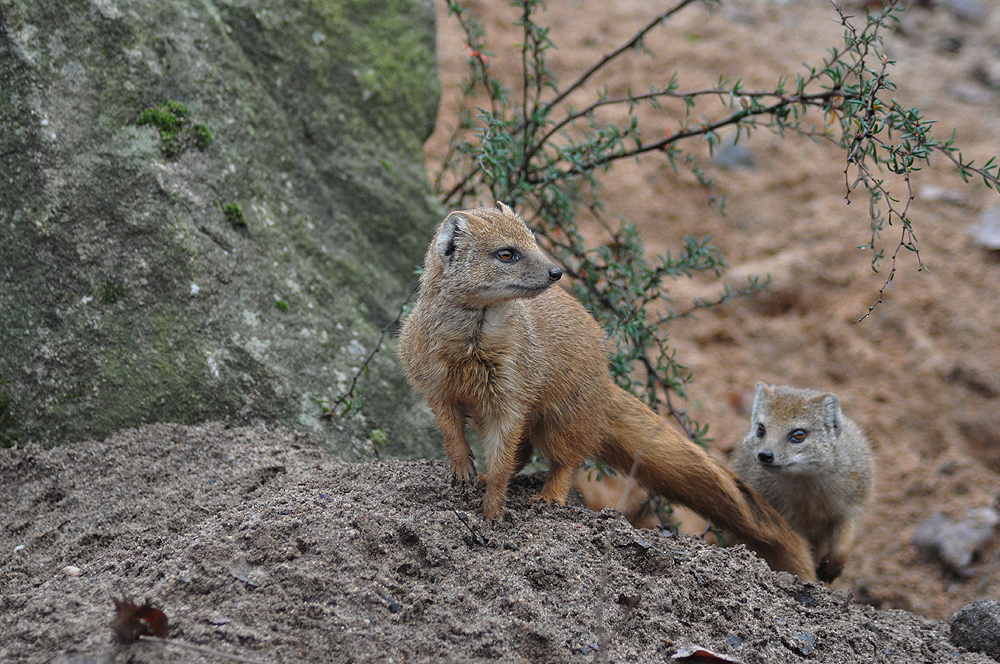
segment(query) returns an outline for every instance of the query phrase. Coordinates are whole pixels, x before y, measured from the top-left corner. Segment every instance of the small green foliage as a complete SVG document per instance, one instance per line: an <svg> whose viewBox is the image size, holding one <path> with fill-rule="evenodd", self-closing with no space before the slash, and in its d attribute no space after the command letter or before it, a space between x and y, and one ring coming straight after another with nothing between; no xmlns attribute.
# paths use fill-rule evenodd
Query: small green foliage
<svg viewBox="0 0 1000 664"><path fill-rule="evenodd" d="M283 300L278 300L275 304L277 309L283 312L288 312L290 308L288 303Z"/></svg>
<svg viewBox="0 0 1000 664"><path fill-rule="evenodd" d="M98 290L96 295L100 301L109 304L113 304L121 300L124 295L125 290L124 285L124 281L119 277L108 277Z"/></svg>
<svg viewBox="0 0 1000 664"><path fill-rule="evenodd" d="M320 409L320 418L330 418L335 414L332 408L329 400L322 399L318 397L312 397L312 399Z"/></svg>
<svg viewBox="0 0 1000 664"><path fill-rule="evenodd" d="M18 438L16 427L18 422L16 416L12 413L10 396L5 387L0 389L0 447L11 447L17 442Z"/></svg>
<svg viewBox="0 0 1000 664"><path fill-rule="evenodd" d="M168 100L161 108L179 119L187 118L188 110L187 108L183 103L172 100Z"/></svg>
<svg viewBox="0 0 1000 664"><path fill-rule="evenodd" d="M378 461L382 461L382 452L388 441L388 434L385 430L376 428L370 431L370 438L375 456Z"/></svg>
<svg viewBox="0 0 1000 664"><path fill-rule="evenodd" d="M159 132L161 140L161 152L169 159L174 159L178 157L188 148L193 146L203 150L212 142L212 136L210 130L204 124L192 122L188 117L188 108L180 102L170 100L159 106L147 108L141 112L135 123L140 126L150 124L156 127Z"/></svg>
<svg viewBox="0 0 1000 664"><path fill-rule="evenodd" d="M207 126L201 123L193 125L192 130L195 146L203 151L211 142L213 137Z"/></svg>
<svg viewBox="0 0 1000 664"><path fill-rule="evenodd" d="M241 228L245 228L247 224L244 214L240 206L235 203L228 203L223 208L223 212L228 220L234 227Z"/></svg>

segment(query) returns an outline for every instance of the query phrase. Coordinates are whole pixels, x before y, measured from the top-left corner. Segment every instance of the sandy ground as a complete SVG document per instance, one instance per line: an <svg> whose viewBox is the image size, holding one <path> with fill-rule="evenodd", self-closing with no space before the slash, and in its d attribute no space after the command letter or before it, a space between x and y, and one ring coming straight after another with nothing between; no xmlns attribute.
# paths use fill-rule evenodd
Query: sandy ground
<svg viewBox="0 0 1000 664"><path fill-rule="evenodd" d="M47 450L35 445L0 453L0 552L0 661L72 664L227 661L222 657L144 641L124 645L112 636L113 599L148 600L168 616L169 639L260 662L592 662L600 645L603 624L611 662L657 662L696 645L747 663L836 662L991 662L983 655L961 653L948 642L949 625L851 602L844 593L775 573L742 547L725 550L694 540L635 530L616 512L530 504L543 479L539 473L516 478L503 516L487 524L476 511L482 493L451 488L444 463L433 461L350 464L335 462L304 438L264 426L229 428L216 424L193 427L158 425L120 432L107 440Z"/></svg>
<svg viewBox="0 0 1000 664"><path fill-rule="evenodd" d="M619 215L640 227L651 254L664 254L685 235L711 235L732 268L719 280L678 281L671 287L679 308L694 296L716 294L724 283L744 285L748 274L771 275L770 292L673 325L669 334L680 358L694 371L690 411L710 428L719 460L746 434L755 381L835 391L848 414L867 430L878 458L877 496L861 527L862 536L844 574L834 585L878 607L905 609L943 619L973 599L1000 594L999 546L995 536L967 575L957 576L910 544L913 529L936 510L961 520L968 509L992 506L1000 493L1000 275L997 254L974 246L965 229L988 207L1000 204L999 196L978 183L966 186L941 157L914 177L916 199L911 209L927 273L906 252L884 302L866 321L855 323L876 300L886 272L872 273L869 253L856 248L869 240L867 204L859 191L845 204L845 156L836 146L793 137L783 140L761 129L747 144L754 167L727 171L703 160L727 201L725 216L707 205L707 195L690 174L675 175L662 158L623 163L604 179L607 218ZM683 90L715 85L720 75L743 78L747 90L773 87L780 74L801 73L803 63L820 64L826 48L842 44L842 31L828 2L737 0L712 13L700 6L686 9L646 40L655 57L626 56L594 85L607 87L612 95L644 90L678 72ZM899 99L937 120L937 134L945 139L954 127L963 154L980 164L1000 150L1000 104L995 91L1000 82L1000 7L957 2L906 11L899 28L885 40ZM559 48L549 61L559 81L570 81L673 2L549 2L545 19ZM491 36L491 70L519 90L520 53L500 45L521 42L516 13L499 3L469 3ZM444 96L440 118L452 117L468 51L454 22L440 13L440 50ZM680 110L667 104L659 112L644 111L647 137L679 127ZM435 171L448 129L442 124L427 145L429 169ZM987 15L974 22L959 18L961 9L984 7ZM884 235L891 252L897 236L893 229Z"/></svg>

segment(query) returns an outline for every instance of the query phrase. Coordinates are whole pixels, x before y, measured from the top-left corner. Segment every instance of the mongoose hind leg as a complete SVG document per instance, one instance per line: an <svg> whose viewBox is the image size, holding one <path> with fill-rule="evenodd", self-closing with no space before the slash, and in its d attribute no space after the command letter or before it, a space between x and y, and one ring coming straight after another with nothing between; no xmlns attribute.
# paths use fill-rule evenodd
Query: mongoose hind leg
<svg viewBox="0 0 1000 664"><path fill-rule="evenodd" d="M532 502L554 502L564 506L577 469L582 461L582 458L575 463L567 463L563 461L550 459L548 476L541 492L532 498Z"/></svg>

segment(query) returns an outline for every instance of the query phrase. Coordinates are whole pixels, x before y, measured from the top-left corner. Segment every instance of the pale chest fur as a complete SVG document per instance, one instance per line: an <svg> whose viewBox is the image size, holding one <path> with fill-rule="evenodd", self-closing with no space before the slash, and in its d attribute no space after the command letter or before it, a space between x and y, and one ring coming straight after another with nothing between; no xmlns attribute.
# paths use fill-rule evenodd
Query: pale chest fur
<svg viewBox="0 0 1000 664"><path fill-rule="evenodd" d="M833 529L855 517L863 503L857 495L862 478L848 475L838 478L831 474L820 474L816 476L774 476L760 468L760 477L753 483L769 502L782 514L792 527L802 533L815 545L827 538Z"/></svg>
<svg viewBox="0 0 1000 664"><path fill-rule="evenodd" d="M529 337L525 322L518 314L518 303L514 302L503 307L481 311L464 311L438 320L435 324L428 326L426 337L428 369L419 381L422 391L441 400L456 404L475 419L490 418L499 410L509 409L514 399L523 398L524 386L515 383L530 350L525 347L525 339Z"/></svg>

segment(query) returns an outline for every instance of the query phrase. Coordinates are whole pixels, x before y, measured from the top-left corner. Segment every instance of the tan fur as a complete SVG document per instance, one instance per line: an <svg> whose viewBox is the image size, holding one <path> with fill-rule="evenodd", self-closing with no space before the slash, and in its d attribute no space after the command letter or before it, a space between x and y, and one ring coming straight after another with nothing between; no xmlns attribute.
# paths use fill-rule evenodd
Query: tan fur
<svg viewBox="0 0 1000 664"><path fill-rule="evenodd" d="M535 448L547 457L551 471L537 500L565 502L576 469L586 457L599 459L627 474L638 456L635 479L660 495L687 505L731 532L775 567L813 580L813 564L806 544L762 498L635 398L615 385L608 372L605 332L577 301L560 288L549 288L562 274L540 248L521 218L501 203L498 208L481 208L451 213L442 224L427 253L418 301L402 330L398 347L402 363L413 385L427 398L441 428L455 480L470 482L477 477L463 428L471 420L483 440L486 456L484 515L494 517L501 511L510 478L526 464ZM515 260L504 261L506 251L514 252Z"/></svg>
<svg viewBox="0 0 1000 664"><path fill-rule="evenodd" d="M713 532L707 531L710 523L694 511L678 503L670 504L670 523L666 525L649 502L652 493L625 475L618 473L598 477L594 471L581 466L574 477L572 488L579 492L587 507L595 511L611 508L619 512L636 528L655 529L668 525L677 527L679 533L702 538L706 542L723 545L723 541Z"/></svg>
<svg viewBox="0 0 1000 664"><path fill-rule="evenodd" d="M873 457L868 441L858 425L843 416L839 400L835 395L816 391L757 383L750 430L735 455L734 464L739 474L771 503L792 527L808 541L818 566L817 573L823 581L832 581L842 571L854 540L858 518L870 499L874 479ZM804 435L800 441L793 440L797 431Z"/></svg>

